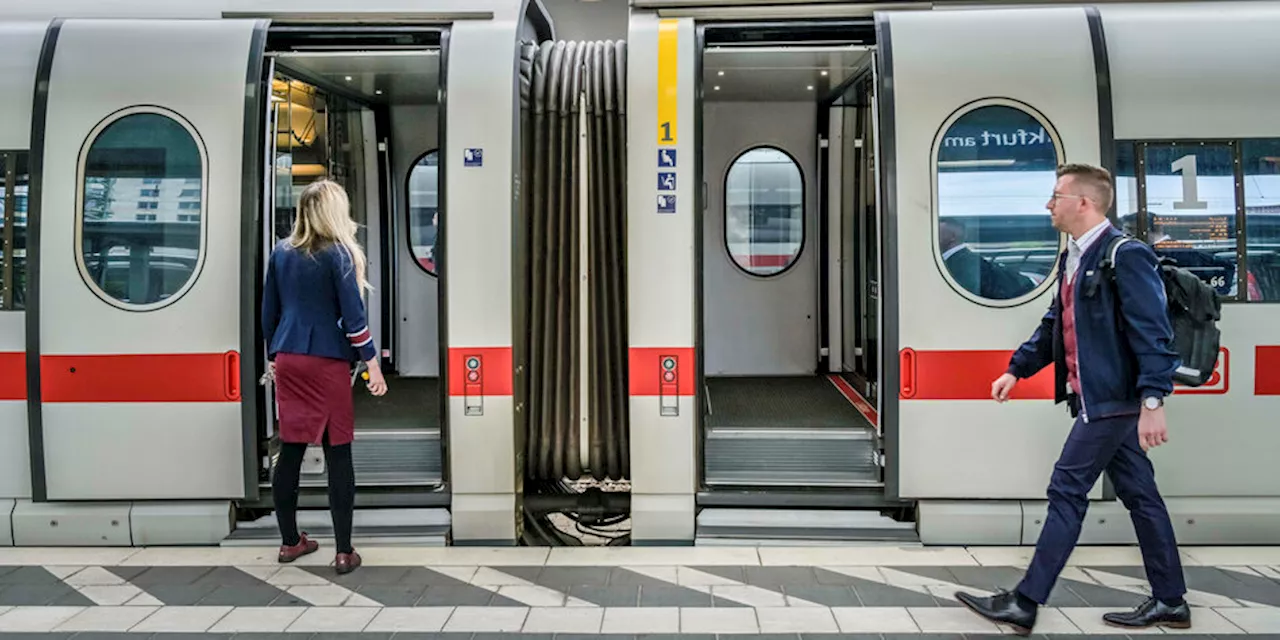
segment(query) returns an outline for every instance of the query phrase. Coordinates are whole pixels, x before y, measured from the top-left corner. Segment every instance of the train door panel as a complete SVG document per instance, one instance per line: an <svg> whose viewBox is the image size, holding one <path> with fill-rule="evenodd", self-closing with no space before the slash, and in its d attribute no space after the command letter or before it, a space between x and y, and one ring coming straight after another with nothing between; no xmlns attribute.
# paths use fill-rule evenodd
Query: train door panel
<svg viewBox="0 0 1280 640"><path fill-rule="evenodd" d="M235 20L112 21L69 20L50 29L38 86L34 150L43 171L33 190L34 248L28 342L40 355L28 374L33 384L36 444L35 498L52 500L238 498L255 490L257 465L253 458L256 343L254 339L253 270L255 229L242 227L242 219L252 224L258 203L251 190L258 182L261 60L265 23Z"/></svg>
<svg viewBox="0 0 1280 640"><path fill-rule="evenodd" d="M708 201L704 233L704 306L706 375L813 375L817 361L819 257L816 180L816 114L812 102L720 102L709 100L705 103L704 130L704 161Z"/></svg>
<svg viewBox="0 0 1280 640"><path fill-rule="evenodd" d="M1089 20L1083 8L906 13L880 17L882 60L879 83L883 166L889 191L885 196L886 265L895 270L885 305L896 307L897 320L886 336L886 359L895 359L883 393L896 396L889 456L896 456L897 490L902 497L1040 498L1071 421L1063 408L1053 405L1052 368L1019 384L1013 401L1001 406L990 399L990 383L1005 370L1011 352L1032 333L1054 296L1053 268L1066 239L1053 229L1045 204L1053 189L1056 165L1065 162L1100 163L1098 82Z"/></svg>
<svg viewBox="0 0 1280 640"><path fill-rule="evenodd" d="M438 107L434 105L398 105L392 108L393 164L392 183L400 191L393 199L404 204L396 210L394 252L397 257L396 369L399 375L406 377L437 377L440 369L437 258L440 150L437 139L438 127L419 124L438 122Z"/></svg>

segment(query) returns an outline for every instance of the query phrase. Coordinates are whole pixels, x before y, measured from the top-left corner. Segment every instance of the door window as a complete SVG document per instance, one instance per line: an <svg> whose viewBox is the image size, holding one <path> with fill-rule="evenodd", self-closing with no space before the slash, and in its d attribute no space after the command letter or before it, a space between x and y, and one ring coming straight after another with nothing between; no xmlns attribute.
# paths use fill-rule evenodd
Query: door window
<svg viewBox="0 0 1280 640"><path fill-rule="evenodd" d="M85 281L99 297L116 306L133 310L149 310L170 304L192 286L203 258L205 159L193 128L174 113L149 107L124 110L103 122L91 133L81 157L81 190L77 225L80 271Z"/></svg>

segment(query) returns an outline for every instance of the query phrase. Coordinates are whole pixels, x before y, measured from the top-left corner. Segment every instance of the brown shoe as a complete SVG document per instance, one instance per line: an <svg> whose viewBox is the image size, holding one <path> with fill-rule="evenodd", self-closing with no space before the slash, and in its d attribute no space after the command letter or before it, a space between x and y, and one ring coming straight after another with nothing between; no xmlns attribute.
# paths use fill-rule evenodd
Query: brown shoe
<svg viewBox="0 0 1280 640"><path fill-rule="evenodd" d="M348 554L344 553L340 553L336 555L335 565L337 573L341 575L350 573L362 565L361 557L354 551Z"/></svg>
<svg viewBox="0 0 1280 640"><path fill-rule="evenodd" d="M280 547L278 558L278 563L290 563L301 557L317 551L319 547L319 543L308 539L307 535L304 531L300 536L298 544L292 546L284 545Z"/></svg>

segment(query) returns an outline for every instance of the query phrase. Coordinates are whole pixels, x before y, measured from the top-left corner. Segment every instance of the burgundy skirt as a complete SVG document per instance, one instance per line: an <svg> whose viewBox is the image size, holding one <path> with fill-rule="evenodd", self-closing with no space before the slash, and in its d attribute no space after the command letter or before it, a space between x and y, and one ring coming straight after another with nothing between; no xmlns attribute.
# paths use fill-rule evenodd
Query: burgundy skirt
<svg viewBox="0 0 1280 640"><path fill-rule="evenodd" d="M345 360L297 354L278 353L276 357L275 387L279 418L279 433L281 442L292 443L320 444L326 431L330 445L343 445L352 442L354 435L353 393L350 378L350 365Z"/></svg>

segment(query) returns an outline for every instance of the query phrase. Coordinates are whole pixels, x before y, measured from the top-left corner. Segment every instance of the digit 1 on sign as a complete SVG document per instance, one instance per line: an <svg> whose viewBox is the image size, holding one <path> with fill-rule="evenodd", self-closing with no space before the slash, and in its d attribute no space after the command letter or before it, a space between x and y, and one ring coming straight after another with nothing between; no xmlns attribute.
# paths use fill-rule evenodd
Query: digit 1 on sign
<svg viewBox="0 0 1280 640"><path fill-rule="evenodd" d="M1197 160L1195 156L1189 154L1172 163L1171 168L1173 172L1182 172L1182 186L1183 196L1182 200L1173 202L1173 209L1178 210L1205 209L1209 208L1207 202L1197 200L1198 193L1197 184Z"/></svg>
<svg viewBox="0 0 1280 640"><path fill-rule="evenodd" d="M663 131L663 136L660 140L660 142L672 142L673 140L671 134L671 122L664 122L660 124L660 127Z"/></svg>

